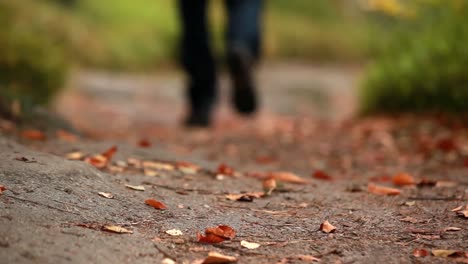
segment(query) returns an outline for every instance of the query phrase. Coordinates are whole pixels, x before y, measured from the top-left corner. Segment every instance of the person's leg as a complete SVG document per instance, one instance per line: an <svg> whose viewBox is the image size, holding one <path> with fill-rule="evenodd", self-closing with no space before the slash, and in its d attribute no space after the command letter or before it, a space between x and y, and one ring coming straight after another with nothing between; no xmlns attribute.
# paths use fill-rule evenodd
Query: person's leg
<svg viewBox="0 0 468 264"><path fill-rule="evenodd" d="M181 20L182 31L181 52L181 58L183 66L189 77L187 94L190 106L190 112L185 124L192 126L205 126L209 125L217 94L215 64L211 49L209 42L209 35L207 21L207 0L179 0L179 5Z"/></svg>
<svg viewBox="0 0 468 264"><path fill-rule="evenodd" d="M233 84L233 90L232 97L234 105L239 112L243 114L250 114L256 111L258 103L253 74L253 66L260 56L260 47L263 1L263 0L226 0L228 15L228 26L226 34L226 45L228 64Z"/></svg>

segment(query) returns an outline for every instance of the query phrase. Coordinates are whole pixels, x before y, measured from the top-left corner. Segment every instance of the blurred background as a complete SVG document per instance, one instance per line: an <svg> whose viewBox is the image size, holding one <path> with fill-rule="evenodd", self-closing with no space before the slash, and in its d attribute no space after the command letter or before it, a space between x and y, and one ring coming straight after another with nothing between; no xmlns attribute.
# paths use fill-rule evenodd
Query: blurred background
<svg viewBox="0 0 468 264"><path fill-rule="evenodd" d="M458 0L267 0L264 45L265 62L292 61L310 64L327 64L356 66L363 69L356 93L359 113L436 111L461 113L468 111L468 26L468 1ZM176 68L179 28L175 1L133 0L0 0L0 21L3 26L0 32L0 115L11 119L26 115L38 105L47 105L61 89L67 86L70 74L79 69L88 69L118 72L144 72L171 71ZM211 17L213 38L217 54L222 55L224 11L221 1L211 1Z"/></svg>

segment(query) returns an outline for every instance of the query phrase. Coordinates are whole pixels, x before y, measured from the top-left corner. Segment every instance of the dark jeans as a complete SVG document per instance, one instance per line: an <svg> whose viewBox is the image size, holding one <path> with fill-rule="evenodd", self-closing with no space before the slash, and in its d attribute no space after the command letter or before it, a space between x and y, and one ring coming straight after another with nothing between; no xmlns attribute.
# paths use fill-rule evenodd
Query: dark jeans
<svg viewBox="0 0 468 264"><path fill-rule="evenodd" d="M207 0L179 0L182 29L181 58L183 66L189 77L188 97L193 110L202 109L209 111L216 99L217 93L217 82L215 61L209 41L210 39L207 21ZM228 56L234 49L240 49L249 54L254 61L259 58L260 50L261 12L263 4L263 0L225 0L225 5L227 10L228 18L226 34L226 51Z"/></svg>

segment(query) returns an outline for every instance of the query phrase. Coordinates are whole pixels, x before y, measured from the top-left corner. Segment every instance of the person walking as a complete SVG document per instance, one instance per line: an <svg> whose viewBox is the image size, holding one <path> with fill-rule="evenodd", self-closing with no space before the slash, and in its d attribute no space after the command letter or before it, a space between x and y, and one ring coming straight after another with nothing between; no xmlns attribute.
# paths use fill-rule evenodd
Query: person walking
<svg viewBox="0 0 468 264"><path fill-rule="evenodd" d="M210 125L218 94L216 65L210 41L207 17L207 6L208 0L178 0L182 28L181 51L181 61L184 69L188 76L187 93L189 112L185 120L185 125L206 127ZM243 115L252 115L258 109L258 101L253 72L254 65L259 60L261 43L261 21L263 6L263 0L224 0L228 17L225 37L226 43L226 56L230 75L232 82L232 88L231 97L233 105L238 112Z"/></svg>

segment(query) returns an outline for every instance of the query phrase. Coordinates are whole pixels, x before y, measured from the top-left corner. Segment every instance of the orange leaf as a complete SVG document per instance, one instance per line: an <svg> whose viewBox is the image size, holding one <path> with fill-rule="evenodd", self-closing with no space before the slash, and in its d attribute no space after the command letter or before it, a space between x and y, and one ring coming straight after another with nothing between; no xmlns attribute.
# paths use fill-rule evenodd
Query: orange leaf
<svg viewBox="0 0 468 264"><path fill-rule="evenodd" d="M320 226L320 230L326 233L330 233L335 231L336 229L336 227L331 224L327 221L323 222Z"/></svg>
<svg viewBox="0 0 468 264"><path fill-rule="evenodd" d="M368 191L375 194L382 195L398 195L402 192L398 189L388 187L380 186L379 186L372 183L369 183L368 186Z"/></svg>
<svg viewBox="0 0 468 264"><path fill-rule="evenodd" d="M392 179L393 184L398 186L413 185L416 183L415 178L410 175L406 173L401 173L394 175L394 177Z"/></svg>
<svg viewBox="0 0 468 264"><path fill-rule="evenodd" d="M428 251L424 249L416 248L415 250L414 248L413 255L413 256L418 257L425 257L429 255L429 252Z"/></svg>
<svg viewBox="0 0 468 264"><path fill-rule="evenodd" d="M223 242L224 241L228 239L212 234L206 234L205 236L197 232L197 242L204 243L212 244L219 243Z"/></svg>
<svg viewBox="0 0 468 264"><path fill-rule="evenodd" d="M117 146L113 146L107 150L103 153L101 155L103 156L108 160L106 161L110 161L115 153L117 152Z"/></svg>
<svg viewBox="0 0 468 264"><path fill-rule="evenodd" d="M318 170L313 173L313 178L322 180L331 181L334 179L329 175L323 171L319 170Z"/></svg>
<svg viewBox="0 0 468 264"><path fill-rule="evenodd" d="M32 140L42 141L46 140L46 135L42 132L38 130L31 129L29 130L24 130L21 134L22 137L27 139Z"/></svg>
<svg viewBox="0 0 468 264"><path fill-rule="evenodd" d="M2 192L8 189L3 185L0 185L0 194L4 193Z"/></svg>
<svg viewBox="0 0 468 264"><path fill-rule="evenodd" d="M71 142L76 142L78 139L79 138L75 135L64 130L60 130L56 131L56 137L64 141Z"/></svg>
<svg viewBox="0 0 468 264"><path fill-rule="evenodd" d="M142 139L138 142L138 146L142 147L143 148L148 148L152 146L152 143L147 139Z"/></svg>
<svg viewBox="0 0 468 264"><path fill-rule="evenodd" d="M226 239L233 239L235 236L235 230L229 226L225 225L220 225L216 227L207 228L205 231L206 236L207 235L209 234L213 234L217 236L222 237Z"/></svg>
<svg viewBox="0 0 468 264"><path fill-rule="evenodd" d="M269 195L276 189L277 185L276 179L274 178L268 178L264 180L262 184L263 184L263 188L265 192L265 195Z"/></svg>
<svg viewBox="0 0 468 264"><path fill-rule="evenodd" d="M163 210L167 208L164 204L160 202L153 199L147 199L146 201L145 199L145 204L146 204L155 208L156 209Z"/></svg>
<svg viewBox="0 0 468 264"><path fill-rule="evenodd" d="M303 178L300 177L293 173L287 172L272 172L270 175L270 177L272 177L279 181L297 184L306 184L309 182Z"/></svg>
<svg viewBox="0 0 468 264"><path fill-rule="evenodd" d="M230 167L223 163L218 166L217 173L220 174L228 176L233 176L234 174L234 169Z"/></svg>
<svg viewBox="0 0 468 264"><path fill-rule="evenodd" d="M208 257L204 259L201 263L204 264L225 264L237 262L237 258L236 257L224 255L216 252L209 252Z"/></svg>
<svg viewBox="0 0 468 264"><path fill-rule="evenodd" d="M107 164L107 160L104 156L100 155L98 155L94 156L85 158L85 160L84 161L92 165L97 168L104 168Z"/></svg>

